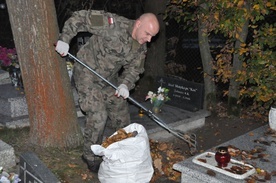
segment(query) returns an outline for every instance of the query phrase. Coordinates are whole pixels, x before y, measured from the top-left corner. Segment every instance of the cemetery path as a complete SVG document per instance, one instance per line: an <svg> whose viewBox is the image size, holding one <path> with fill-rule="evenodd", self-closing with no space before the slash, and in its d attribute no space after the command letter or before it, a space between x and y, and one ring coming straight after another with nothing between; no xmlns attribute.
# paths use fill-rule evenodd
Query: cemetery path
<svg viewBox="0 0 276 183"><path fill-rule="evenodd" d="M266 124L267 123L259 122L261 121L256 121L253 119L243 119L237 118L217 117L211 116L206 118L206 122L204 127L201 128L194 131L197 135L198 141L198 149L202 151L204 151L222 143L227 141L244 134L257 128Z"/></svg>
<svg viewBox="0 0 276 183"><path fill-rule="evenodd" d="M95 183L99 182L96 174L89 172L86 166L81 159L81 155L82 147L71 150L48 149L31 146L28 142L28 128L15 131L6 131L0 130L0 139L13 146L17 157L23 152L30 151L35 152L38 156L55 175L60 179L62 183L70 183L91 182ZM243 134L264 125L264 123L250 119L242 119L211 116L206 118L206 123L204 127L193 131L197 136L198 147L199 152L202 152ZM186 158L190 157L188 152L189 150L187 144L183 141L174 137L165 142L167 148L176 151L181 154ZM167 176L160 176L160 174L155 177L155 183L172 183L176 181L169 180ZM163 158L166 159L166 154L162 154ZM14 171L17 171L18 167L14 167Z"/></svg>

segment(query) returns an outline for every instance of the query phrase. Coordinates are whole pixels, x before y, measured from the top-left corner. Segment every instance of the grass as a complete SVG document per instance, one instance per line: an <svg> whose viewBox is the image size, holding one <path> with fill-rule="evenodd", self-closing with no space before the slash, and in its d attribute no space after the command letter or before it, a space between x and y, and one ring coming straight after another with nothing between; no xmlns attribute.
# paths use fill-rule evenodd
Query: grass
<svg viewBox="0 0 276 183"><path fill-rule="evenodd" d="M20 147L21 142L22 143L25 143L26 140L28 140L29 132L29 128L27 127L25 128L16 129L12 129L4 128L0 129L0 139L6 143L16 148Z"/></svg>

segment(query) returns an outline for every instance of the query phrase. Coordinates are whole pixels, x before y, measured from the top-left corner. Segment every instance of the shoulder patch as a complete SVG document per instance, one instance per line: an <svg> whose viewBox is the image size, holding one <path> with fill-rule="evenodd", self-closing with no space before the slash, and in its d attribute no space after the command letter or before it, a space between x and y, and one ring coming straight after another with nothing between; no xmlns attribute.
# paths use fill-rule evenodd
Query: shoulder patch
<svg viewBox="0 0 276 183"><path fill-rule="evenodd" d="M92 26L103 26L104 24L103 18L103 14L101 12L97 11L93 11L91 15L90 14L91 22Z"/></svg>

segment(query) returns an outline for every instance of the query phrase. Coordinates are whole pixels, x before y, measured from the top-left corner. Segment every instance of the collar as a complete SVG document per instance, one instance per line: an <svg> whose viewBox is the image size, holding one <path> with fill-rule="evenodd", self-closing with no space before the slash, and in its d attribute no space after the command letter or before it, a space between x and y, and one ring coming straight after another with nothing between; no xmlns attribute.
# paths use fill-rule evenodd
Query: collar
<svg viewBox="0 0 276 183"><path fill-rule="evenodd" d="M129 24L129 26L127 30L127 31L130 36L131 37L132 37L132 33L134 26L135 21L131 21Z"/></svg>

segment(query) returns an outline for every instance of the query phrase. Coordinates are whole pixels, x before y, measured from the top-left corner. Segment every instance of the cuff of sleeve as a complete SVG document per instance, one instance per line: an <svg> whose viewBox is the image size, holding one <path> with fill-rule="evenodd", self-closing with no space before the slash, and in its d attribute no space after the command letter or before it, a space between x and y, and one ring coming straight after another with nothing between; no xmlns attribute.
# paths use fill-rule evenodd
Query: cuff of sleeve
<svg viewBox="0 0 276 183"><path fill-rule="evenodd" d="M124 84L128 87L129 91L135 87L135 84L132 83L125 80L121 83Z"/></svg>
<svg viewBox="0 0 276 183"><path fill-rule="evenodd" d="M63 41L69 44L71 40L72 39L68 36L66 35L62 35L62 33L59 38L59 40Z"/></svg>

